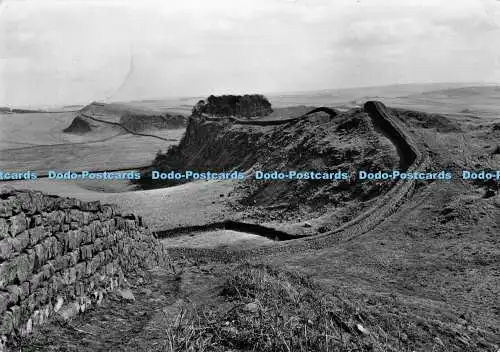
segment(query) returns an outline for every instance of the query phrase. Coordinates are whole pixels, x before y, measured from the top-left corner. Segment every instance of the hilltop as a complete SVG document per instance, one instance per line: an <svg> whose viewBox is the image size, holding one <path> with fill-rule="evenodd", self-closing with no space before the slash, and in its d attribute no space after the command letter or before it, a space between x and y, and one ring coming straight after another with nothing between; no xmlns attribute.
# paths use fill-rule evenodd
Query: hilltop
<svg viewBox="0 0 500 352"><path fill-rule="evenodd" d="M175 115L131 107L123 104L113 103L110 104L94 102L77 111L77 115L69 126L62 131L67 133L84 134L93 132L114 131L136 133L166 129L176 129L184 127L186 122L186 117L182 115Z"/></svg>

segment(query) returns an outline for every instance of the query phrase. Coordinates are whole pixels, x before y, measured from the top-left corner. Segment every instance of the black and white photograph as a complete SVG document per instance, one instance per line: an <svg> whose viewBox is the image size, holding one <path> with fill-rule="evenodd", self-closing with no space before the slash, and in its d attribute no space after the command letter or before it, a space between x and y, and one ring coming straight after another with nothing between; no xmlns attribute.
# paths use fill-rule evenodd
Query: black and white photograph
<svg viewBox="0 0 500 352"><path fill-rule="evenodd" d="M500 352L500 0L0 0L0 352L66 351L71 352Z"/></svg>

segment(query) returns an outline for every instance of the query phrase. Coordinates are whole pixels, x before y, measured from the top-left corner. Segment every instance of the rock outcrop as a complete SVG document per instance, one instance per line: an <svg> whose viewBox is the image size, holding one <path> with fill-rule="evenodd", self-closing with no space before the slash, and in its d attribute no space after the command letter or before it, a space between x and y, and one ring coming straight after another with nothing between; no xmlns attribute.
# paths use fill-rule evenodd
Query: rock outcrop
<svg viewBox="0 0 500 352"><path fill-rule="evenodd" d="M161 115L143 115L130 113L125 115L120 118L120 124L126 128L135 132L140 132L149 130L172 129L176 129L185 127L187 122L187 117L180 115L171 115L167 114Z"/></svg>
<svg viewBox="0 0 500 352"><path fill-rule="evenodd" d="M108 130L118 132L139 133L145 131L150 131L168 129L178 129L186 126L187 120L185 116L131 108L129 106L117 104L107 104L94 102L79 110L72 122L68 127L62 131L66 133L83 134L101 132Z"/></svg>

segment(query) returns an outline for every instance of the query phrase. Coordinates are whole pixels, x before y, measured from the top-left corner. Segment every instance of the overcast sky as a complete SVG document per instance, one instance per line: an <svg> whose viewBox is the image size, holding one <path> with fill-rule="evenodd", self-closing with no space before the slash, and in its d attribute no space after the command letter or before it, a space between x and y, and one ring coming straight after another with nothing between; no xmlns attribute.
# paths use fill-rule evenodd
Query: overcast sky
<svg viewBox="0 0 500 352"><path fill-rule="evenodd" d="M0 105L23 106L45 106L88 102L94 100L129 100L232 92L237 93L305 90L422 82L500 82L500 0L172 0L4 0L0 5Z"/></svg>

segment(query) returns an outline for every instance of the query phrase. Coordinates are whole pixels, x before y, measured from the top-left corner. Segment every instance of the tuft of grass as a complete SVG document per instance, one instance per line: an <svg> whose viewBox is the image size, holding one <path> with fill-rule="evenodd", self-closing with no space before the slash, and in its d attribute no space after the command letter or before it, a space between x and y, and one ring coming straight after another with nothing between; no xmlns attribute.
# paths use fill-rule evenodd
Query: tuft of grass
<svg viewBox="0 0 500 352"><path fill-rule="evenodd" d="M247 263L236 268L227 279L220 292L226 304L198 307L189 303L182 307L175 321L166 331L165 351L242 351L277 352L363 351L486 351L488 344L478 345L465 327L461 329L456 323L437 321L414 314L394 297L369 297L343 292L328 292L309 278L299 274L287 272L265 265Z"/></svg>

